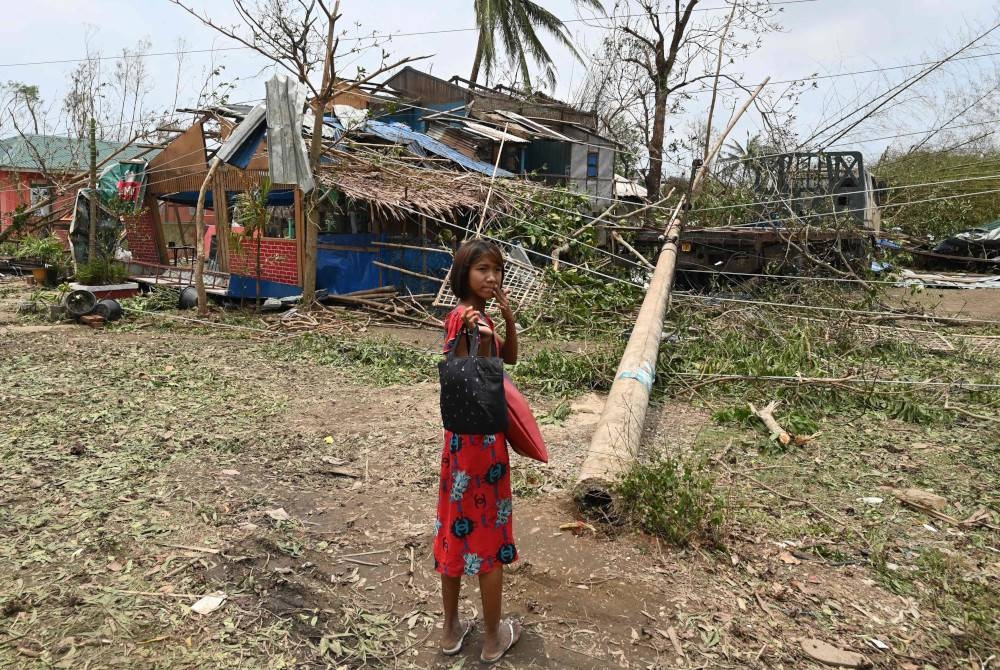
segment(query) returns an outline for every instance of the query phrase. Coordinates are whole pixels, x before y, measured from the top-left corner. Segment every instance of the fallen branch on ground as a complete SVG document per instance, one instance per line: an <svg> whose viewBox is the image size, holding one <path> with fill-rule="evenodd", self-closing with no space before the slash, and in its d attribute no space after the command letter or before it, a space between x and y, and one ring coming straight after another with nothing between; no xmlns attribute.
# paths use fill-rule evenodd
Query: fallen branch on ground
<svg viewBox="0 0 1000 670"><path fill-rule="evenodd" d="M753 403L749 403L749 408L765 425L770 430L772 439L776 439L783 445L788 445L792 440L791 434L781 427L773 415L774 410L778 407L781 401L772 401L759 410Z"/></svg>

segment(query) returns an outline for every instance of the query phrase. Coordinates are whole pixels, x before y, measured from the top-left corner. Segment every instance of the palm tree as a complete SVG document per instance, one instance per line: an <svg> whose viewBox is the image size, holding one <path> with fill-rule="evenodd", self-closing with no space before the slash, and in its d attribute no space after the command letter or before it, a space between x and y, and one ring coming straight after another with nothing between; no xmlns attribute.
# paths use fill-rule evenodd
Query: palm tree
<svg viewBox="0 0 1000 670"><path fill-rule="evenodd" d="M760 187L763 182L768 177L765 157L774 153L773 148L768 145L760 134L751 136L748 132L746 141L743 145L736 139L731 140L724 145L724 149L720 157L720 172L731 180L752 187Z"/></svg>
<svg viewBox="0 0 1000 670"><path fill-rule="evenodd" d="M530 90L531 84L529 65L529 56L542 69L545 82L551 87L555 85L555 69L551 57L539 38L538 29L547 32L557 41L566 47L578 60L581 56L573 45L566 27L559 18L531 0L473 0L479 37L470 80L477 83L481 68L488 80L499 60L497 39L513 65L519 69L524 86ZM575 0L579 4L604 12L599 0Z"/></svg>

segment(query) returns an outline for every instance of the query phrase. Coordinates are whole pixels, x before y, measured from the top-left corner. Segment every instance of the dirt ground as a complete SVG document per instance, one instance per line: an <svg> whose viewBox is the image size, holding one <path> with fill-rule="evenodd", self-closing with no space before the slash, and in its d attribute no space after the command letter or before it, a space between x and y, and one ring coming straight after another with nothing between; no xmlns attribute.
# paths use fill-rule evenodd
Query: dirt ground
<svg viewBox="0 0 1000 670"><path fill-rule="evenodd" d="M453 669L477 667L481 636L474 631L460 656L446 659L438 650L439 587L430 556L441 436L435 383L424 380L385 386L371 371L285 359L285 343L252 334L160 326L95 331L75 326L24 326L8 311L0 315L0 538L0 668L202 668L373 667ZM976 577L994 594L1000 570L996 530L953 528L899 505L879 486L942 486L926 477L939 468L957 478L943 493L958 501L950 513L971 512L977 499L997 502L995 481L970 468L957 444L998 452L997 439L957 430L945 438L890 421L864 439L858 451L871 470L832 469L846 459L834 434L798 452L769 456L754 449L746 434L712 425L709 411L678 398L651 409L646 448L695 451L717 458L727 472L754 473L763 487L735 475L719 481L732 509L724 550L676 549L622 526L587 525L568 496L604 399L591 393L573 398L568 418L543 424L552 462L545 466L514 457L515 531L522 560L508 572L507 610L525 623L524 636L500 668L820 668L803 653L800 640L811 637L859 654L877 668L987 667L988 662L956 618L911 593L892 592L870 559L869 523L886 533L899 571L911 570L913 550L934 544L957 562L972 561ZM828 497L783 494L769 477L786 470ZM190 609L203 595L225 592L223 606L205 615ZM465 583L463 615L479 612L476 584ZM538 415L549 413L562 399L534 396ZM405 330L399 338L432 347L418 331ZM846 429L865 435L860 422Z"/></svg>

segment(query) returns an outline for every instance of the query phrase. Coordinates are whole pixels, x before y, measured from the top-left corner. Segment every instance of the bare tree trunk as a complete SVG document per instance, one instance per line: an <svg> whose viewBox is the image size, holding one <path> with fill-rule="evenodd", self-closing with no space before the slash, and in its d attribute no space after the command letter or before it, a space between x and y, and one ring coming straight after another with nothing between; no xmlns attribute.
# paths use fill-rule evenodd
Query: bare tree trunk
<svg viewBox="0 0 1000 670"><path fill-rule="evenodd" d="M647 148L649 156L649 168L645 179L647 191L647 197L654 200L659 200L663 173L662 169L665 128L665 121L667 101L667 93L658 85L655 97L653 130Z"/></svg>
<svg viewBox="0 0 1000 670"><path fill-rule="evenodd" d="M209 184L211 183L216 172L221 164L221 158L215 157L212 161L200 189L197 202L195 223L196 227L196 238L195 242L196 252L196 260L194 270L194 279L198 302L198 316L208 316L207 294L204 282L205 255L204 238L205 227L204 222L205 199ZM217 226L216 234L219 234Z"/></svg>
<svg viewBox="0 0 1000 670"><path fill-rule="evenodd" d="M97 184L97 168L96 121L91 117L89 127L90 172L89 177L89 187L90 191L89 206L90 225L88 235L88 261L92 263L96 260L97 250L98 199Z"/></svg>
<svg viewBox="0 0 1000 670"><path fill-rule="evenodd" d="M325 94L314 98L312 108L314 119L309 155L311 168L314 175L318 174L323 146L323 116L333 95L326 96L327 91L332 91L331 83L334 79L333 51L335 42L336 19L339 14L340 0L337 0L328 22L322 83L320 90ZM318 186L310 191L306 198L306 218L302 276L303 291L301 304L308 309L315 300L317 261L318 231L320 224Z"/></svg>

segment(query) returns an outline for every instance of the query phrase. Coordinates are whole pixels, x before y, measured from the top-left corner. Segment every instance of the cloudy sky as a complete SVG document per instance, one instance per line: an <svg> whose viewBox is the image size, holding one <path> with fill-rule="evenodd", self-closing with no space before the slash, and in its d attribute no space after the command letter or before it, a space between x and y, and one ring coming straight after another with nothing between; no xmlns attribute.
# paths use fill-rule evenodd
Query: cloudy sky
<svg viewBox="0 0 1000 670"><path fill-rule="evenodd" d="M234 102L262 97L264 80L273 72L263 60L210 30L166 0L27 0L8 10L0 29L0 80L38 84L55 117L74 62L33 63L40 61L72 61L84 55L88 33L91 47L109 57L145 38L151 42L150 52L176 52L181 44L189 52L180 63L178 106L193 105L211 69L224 65L223 79L237 82L231 97ZM733 73L743 73L749 83L768 75L778 81L814 74L835 74L918 63L946 53L997 22L997 0L814 0L783 5L779 20L785 30L765 36L764 46L748 59L729 66ZM343 24L348 37L373 33L398 34L384 47L395 55L431 55L421 66L440 76L468 75L476 42L471 0L433 0L423 3L398 0L342 0ZM803 136L837 116L837 112L878 93L916 72L919 68L902 68L820 80L805 93L797 113L797 128ZM926 127L934 113L914 102L912 106L858 128L857 141ZM147 60L155 86L146 99L146 106L160 111L172 106L179 65L176 55L151 55ZM537 0L560 18L567 19L575 41L585 53L597 46L605 31L582 18L570 0ZM978 79L994 73L997 56L958 62L926 85L944 90L964 78ZM587 68L562 49L553 47L560 78L555 93L565 99L571 99ZM229 0L189 0L193 6L225 24L238 20ZM999 29L979 44L975 55L1000 51ZM708 98L702 95L689 105L689 117L701 115ZM725 0L704 0L703 7L725 13ZM372 66L374 53L357 60L348 57L343 64ZM750 119L737 133L751 132L759 121ZM867 151L878 151L885 141L866 142ZM452 32L420 35L406 34L444 30Z"/></svg>

